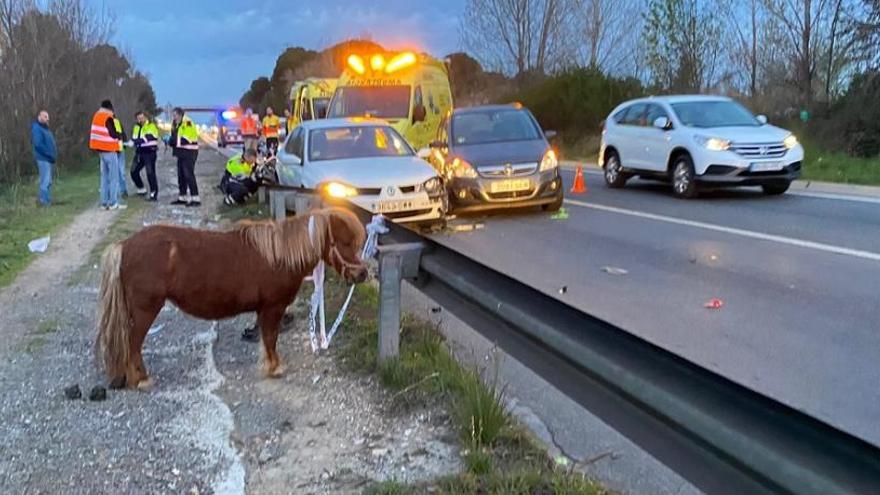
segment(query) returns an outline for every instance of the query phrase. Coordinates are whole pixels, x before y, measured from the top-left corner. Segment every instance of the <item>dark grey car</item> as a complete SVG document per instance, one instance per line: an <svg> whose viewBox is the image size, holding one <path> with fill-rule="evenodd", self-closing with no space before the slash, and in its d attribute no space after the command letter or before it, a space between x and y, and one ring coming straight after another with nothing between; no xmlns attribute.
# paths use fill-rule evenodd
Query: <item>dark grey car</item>
<svg viewBox="0 0 880 495"><path fill-rule="evenodd" d="M563 200L562 183L558 170L557 158L535 118L529 111L517 104L480 106L455 109L441 123L436 140L418 154L430 161L441 177L445 179L450 198L450 208L455 211L466 211L512 207L540 206L547 211L559 210Z"/></svg>

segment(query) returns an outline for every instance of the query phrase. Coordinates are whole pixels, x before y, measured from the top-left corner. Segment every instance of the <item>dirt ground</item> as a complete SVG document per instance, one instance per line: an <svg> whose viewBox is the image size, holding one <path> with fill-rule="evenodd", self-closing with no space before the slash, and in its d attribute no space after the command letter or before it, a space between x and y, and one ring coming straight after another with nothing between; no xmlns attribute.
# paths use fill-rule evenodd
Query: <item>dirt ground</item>
<svg viewBox="0 0 880 495"><path fill-rule="evenodd" d="M238 333L254 320L252 314L217 322L192 319L168 304L159 315L145 346L145 361L155 383L151 392L107 391L106 401L89 401L90 388L106 383L93 364L92 349L98 266L88 263L89 254L107 233L116 216L96 208L83 213L15 283L0 293L0 396L0 446L0 493L358 493L373 480L415 481L457 472L462 464L447 413L438 409L395 410L387 393L371 377L355 376L338 369L332 352L314 356L308 347L305 331L306 300L300 297L291 309L293 320L278 341L287 369L285 377L272 381L261 376L260 345L241 341ZM163 221L204 228L224 228L217 187L225 159L212 150L203 148L196 167L204 205L199 210L168 205L176 195L176 174L170 155L159 156L160 202L143 208L130 221L145 225ZM78 383L84 398L66 399L63 388Z"/></svg>

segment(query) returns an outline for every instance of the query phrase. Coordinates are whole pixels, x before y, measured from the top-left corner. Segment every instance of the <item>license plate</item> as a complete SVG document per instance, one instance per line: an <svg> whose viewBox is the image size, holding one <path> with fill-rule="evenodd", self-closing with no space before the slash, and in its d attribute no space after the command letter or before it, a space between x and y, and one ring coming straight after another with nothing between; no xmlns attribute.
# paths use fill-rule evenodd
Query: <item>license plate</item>
<svg viewBox="0 0 880 495"><path fill-rule="evenodd" d="M415 206L412 201L384 201L379 203L375 204L373 210L379 213L384 213L406 211L414 208Z"/></svg>
<svg viewBox="0 0 880 495"><path fill-rule="evenodd" d="M754 172L773 171L777 171L782 170L784 166L784 162L760 162L756 163L750 163L750 171Z"/></svg>
<svg viewBox="0 0 880 495"><path fill-rule="evenodd" d="M530 189L530 181L527 179L519 179L517 180L511 180L495 181L490 184L490 192L495 193L512 192Z"/></svg>

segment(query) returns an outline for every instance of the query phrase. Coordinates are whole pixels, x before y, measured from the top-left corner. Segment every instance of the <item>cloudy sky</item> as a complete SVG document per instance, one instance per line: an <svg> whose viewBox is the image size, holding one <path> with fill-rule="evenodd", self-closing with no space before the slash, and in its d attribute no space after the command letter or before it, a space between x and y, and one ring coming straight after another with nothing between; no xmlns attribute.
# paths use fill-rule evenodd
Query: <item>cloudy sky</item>
<svg viewBox="0 0 880 495"><path fill-rule="evenodd" d="M93 0L95 7L106 6L115 16L114 43L132 55L137 68L150 76L159 104L202 105L228 104L235 103L253 79L261 75L270 76L277 57L288 45L317 49L347 38L367 36L389 48L416 48L440 56L459 49L459 17L465 0L332 0L310 1L286 0L152 0L148 2Z"/></svg>

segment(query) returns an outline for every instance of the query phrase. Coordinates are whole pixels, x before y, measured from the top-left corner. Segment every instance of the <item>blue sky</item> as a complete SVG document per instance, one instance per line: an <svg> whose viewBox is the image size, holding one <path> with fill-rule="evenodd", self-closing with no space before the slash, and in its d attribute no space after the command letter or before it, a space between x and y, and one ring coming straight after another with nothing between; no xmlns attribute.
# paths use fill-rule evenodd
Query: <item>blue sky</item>
<svg viewBox="0 0 880 495"><path fill-rule="evenodd" d="M313 49L319 49L341 40L365 35L391 49L409 47L417 48L439 56L459 49L459 18L466 0L379 0L370 2L351 0L298 1L294 0L220 0L204 1L182 0L153 0L146 2L127 0L92 0L96 8L105 5L115 16L113 43L132 55L136 67L150 77L159 104L206 105L234 103L249 86L251 80L261 75L270 76L277 56L288 46L302 46Z"/></svg>

